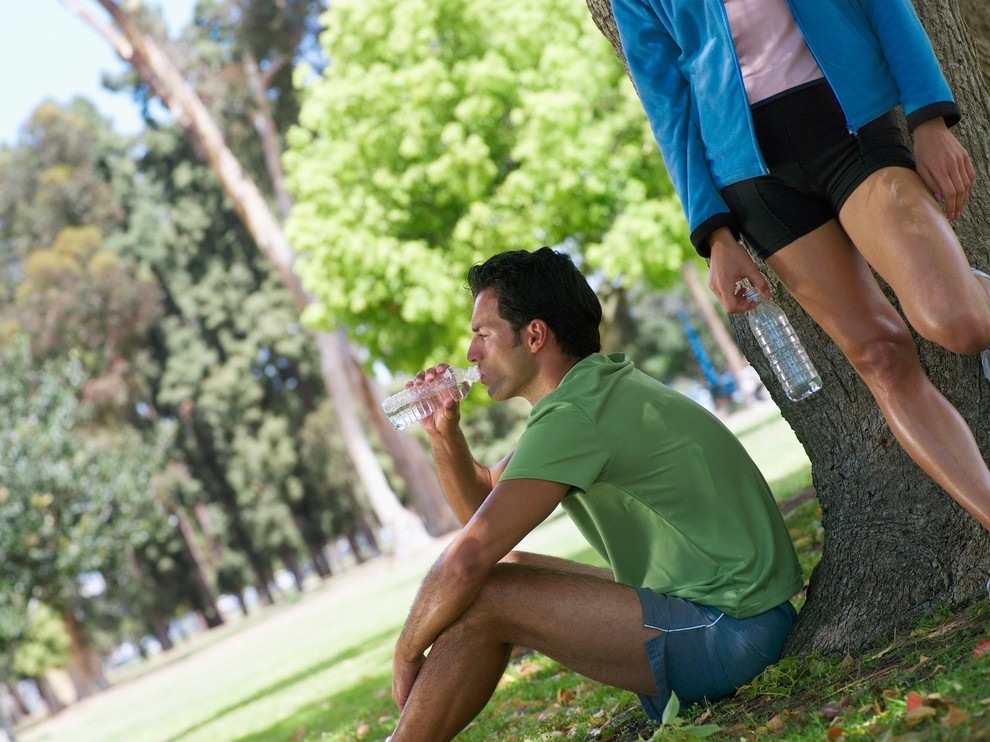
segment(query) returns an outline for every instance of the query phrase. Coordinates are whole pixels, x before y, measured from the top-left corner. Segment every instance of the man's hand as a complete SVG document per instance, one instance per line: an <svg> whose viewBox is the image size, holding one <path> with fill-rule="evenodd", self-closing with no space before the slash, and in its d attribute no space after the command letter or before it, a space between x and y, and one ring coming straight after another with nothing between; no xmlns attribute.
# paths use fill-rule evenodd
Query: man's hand
<svg viewBox="0 0 990 742"><path fill-rule="evenodd" d="M743 296L743 292L737 292L737 284L746 278L763 297L771 298L769 287L765 279L747 252L736 240L729 229L721 228L712 233L710 240L711 251L709 285L712 291L721 302L726 312L730 314L741 313L753 308L754 304Z"/></svg>
<svg viewBox="0 0 990 742"><path fill-rule="evenodd" d="M448 398L443 401L443 405L434 411L433 415L427 417L422 420L421 424L428 434L444 434L458 426L460 418L459 401ZM413 379L405 384L406 388L417 386L433 381L447 371L449 364L440 364L420 371Z"/></svg>
<svg viewBox="0 0 990 742"><path fill-rule="evenodd" d="M948 129L943 119L939 117L918 125L913 132L913 142L917 171L937 202L943 203L947 218L954 219L961 215L975 182L975 171L967 152Z"/></svg>
<svg viewBox="0 0 990 742"><path fill-rule="evenodd" d="M416 662L410 662L400 659L398 649L393 658L392 692L393 699L400 710L403 708L411 692L413 685L425 659L422 655Z"/></svg>

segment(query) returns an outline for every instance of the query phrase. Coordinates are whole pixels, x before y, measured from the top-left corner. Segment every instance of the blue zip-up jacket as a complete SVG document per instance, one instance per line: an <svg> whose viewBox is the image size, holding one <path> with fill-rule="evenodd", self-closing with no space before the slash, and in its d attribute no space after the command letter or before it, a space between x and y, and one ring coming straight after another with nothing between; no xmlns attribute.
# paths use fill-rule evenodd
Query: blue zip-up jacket
<svg viewBox="0 0 990 742"><path fill-rule="evenodd" d="M739 181L769 173L760 152L723 0L610 0L629 70L688 220L692 242L701 255L708 257L707 237L718 227L727 226L739 232L718 190ZM849 131L855 134L860 127L901 104L910 128L941 115L950 126L959 121L959 112L923 28L909 0L786 0L803 36L845 114Z"/></svg>

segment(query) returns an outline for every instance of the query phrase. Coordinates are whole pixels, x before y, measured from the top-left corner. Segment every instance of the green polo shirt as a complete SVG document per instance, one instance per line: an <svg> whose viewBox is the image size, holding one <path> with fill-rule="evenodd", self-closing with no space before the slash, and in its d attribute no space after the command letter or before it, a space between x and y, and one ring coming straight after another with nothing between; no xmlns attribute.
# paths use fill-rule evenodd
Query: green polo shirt
<svg viewBox="0 0 990 742"><path fill-rule="evenodd" d="M562 508L613 570L616 581L715 607L738 619L757 615L789 599L802 588L801 571L786 526L762 474L735 436L713 415L699 405L634 368L633 364L624 354L593 354L576 363L556 389L536 404L502 479L538 479L570 485Z"/></svg>

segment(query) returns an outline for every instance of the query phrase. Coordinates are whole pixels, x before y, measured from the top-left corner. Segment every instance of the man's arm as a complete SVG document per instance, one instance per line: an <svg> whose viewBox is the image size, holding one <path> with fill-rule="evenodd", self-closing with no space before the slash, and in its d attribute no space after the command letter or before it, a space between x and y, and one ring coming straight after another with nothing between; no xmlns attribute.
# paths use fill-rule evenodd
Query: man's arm
<svg viewBox="0 0 990 742"><path fill-rule="evenodd" d="M400 708L405 704L426 651L442 631L464 613L476 599L492 567L500 560L526 535L550 515L568 491L568 485L541 480L510 480L499 482L429 571L417 595L395 649L393 660L393 697Z"/></svg>
<svg viewBox="0 0 990 742"><path fill-rule="evenodd" d="M473 458L462 431L456 422L452 422L447 431L430 434L429 439L435 466L442 490L448 503L462 526L466 525L495 487L511 456L511 452L493 467L484 467ZM453 414L459 419L456 402L447 402L442 414Z"/></svg>
<svg viewBox="0 0 990 742"><path fill-rule="evenodd" d="M460 416L459 402L447 398L442 408L435 411L434 416L422 420L422 426L428 434L435 466L443 494L462 527L468 522L494 488L511 457L511 452L493 467L486 467L478 463L472 455L462 431L459 426ZM448 365L440 364L435 367L420 372L410 386L432 381L447 370Z"/></svg>

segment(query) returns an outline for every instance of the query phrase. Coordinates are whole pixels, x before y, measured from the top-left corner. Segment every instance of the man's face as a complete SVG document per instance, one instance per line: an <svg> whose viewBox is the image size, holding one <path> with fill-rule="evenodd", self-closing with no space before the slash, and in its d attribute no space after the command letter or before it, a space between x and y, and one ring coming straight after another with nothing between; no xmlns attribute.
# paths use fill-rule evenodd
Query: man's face
<svg viewBox="0 0 990 742"><path fill-rule="evenodd" d="M497 297L489 290L483 290L477 296L471 321L473 336L467 355L468 362L478 364L481 371L481 382L487 386L489 396L496 400L504 400L517 396L525 396L526 389L535 374L535 365L519 333L514 332L510 324L497 313Z"/></svg>

